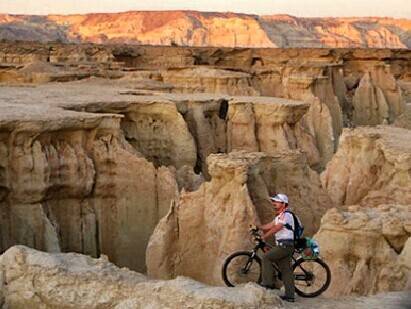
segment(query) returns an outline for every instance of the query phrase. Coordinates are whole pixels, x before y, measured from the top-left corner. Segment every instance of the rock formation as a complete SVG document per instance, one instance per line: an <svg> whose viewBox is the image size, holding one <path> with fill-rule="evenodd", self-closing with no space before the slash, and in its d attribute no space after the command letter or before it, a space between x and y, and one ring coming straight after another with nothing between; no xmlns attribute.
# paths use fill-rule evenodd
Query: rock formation
<svg viewBox="0 0 411 309"><path fill-rule="evenodd" d="M384 203L409 205L411 201L411 180L410 176L411 166L411 131L404 129L387 126L379 126L374 128L368 128L346 129L341 137L337 152L321 176L322 183L335 205L351 205L358 204L366 206L378 205Z"/></svg>
<svg viewBox="0 0 411 309"><path fill-rule="evenodd" d="M411 234L411 216L409 204L401 205L384 204L376 207L350 206L345 209L333 209L328 211L322 219L320 230L314 237L319 241L322 256L330 267L334 279L326 293L328 296L357 295L366 295L379 293L385 291L391 291L409 289L411 285L411 261L409 257Z"/></svg>
<svg viewBox="0 0 411 309"><path fill-rule="evenodd" d="M319 158L319 152L314 137L309 132L301 130L296 125L303 116L308 111L309 105L298 101L274 98L263 97L259 98L253 97L240 97L229 101L227 129L227 144L228 152L237 150L254 151L261 151L271 155L283 150L302 149L309 159L310 165L318 164Z"/></svg>
<svg viewBox="0 0 411 309"><path fill-rule="evenodd" d="M178 194L175 172L164 167L158 168L148 161L126 141L120 128L121 116L112 114L102 114L66 111L58 107L17 104L9 104L2 102L3 111L0 116L0 186L1 232L0 245L2 251L15 244L23 243L39 249L50 251L70 251L81 252L96 256L102 253L106 254L119 265L126 265L135 269L145 270L144 252L148 239L160 217L166 213L171 202Z"/></svg>
<svg viewBox="0 0 411 309"><path fill-rule="evenodd" d="M197 308L201 307L214 308L282 308L282 302L275 294L253 284L242 287L232 288L220 288L210 287L187 278L182 277L169 281L148 281L144 275L123 268L119 268L109 262L105 256L97 259L75 253L61 254L52 254L40 252L23 246L17 246L10 249L0 257L0 304L8 308L23 308L27 307L44 308L113 308L121 309L130 308L179 308L188 307Z"/></svg>
<svg viewBox="0 0 411 309"><path fill-rule="evenodd" d="M221 284L221 266L226 256L237 250L248 249L252 246L248 234L249 225L271 221L273 216L272 208L266 197L271 193L282 189L289 194L291 203L306 225L308 234L313 233L318 227L320 217L332 205L328 197L321 187L317 174L308 167L301 154L297 152L284 152L275 156L268 156L262 153L232 152L227 155L210 155L207 160L211 181L201 185L197 191L182 194L179 201L173 206L167 216L162 219L153 234L148 245L146 259L149 276L157 278L173 278L179 275L188 276L197 280L213 284Z"/></svg>
<svg viewBox="0 0 411 309"><path fill-rule="evenodd" d="M137 44L150 45L214 46L239 47L328 47L341 48L345 47L362 48L409 48L411 23L409 19L378 18L374 17L354 18L299 18L287 15L258 16L244 14L188 11L130 11L132 12L77 15L66 15L32 16L0 14L0 38L11 40L58 41L80 43L80 42Z"/></svg>

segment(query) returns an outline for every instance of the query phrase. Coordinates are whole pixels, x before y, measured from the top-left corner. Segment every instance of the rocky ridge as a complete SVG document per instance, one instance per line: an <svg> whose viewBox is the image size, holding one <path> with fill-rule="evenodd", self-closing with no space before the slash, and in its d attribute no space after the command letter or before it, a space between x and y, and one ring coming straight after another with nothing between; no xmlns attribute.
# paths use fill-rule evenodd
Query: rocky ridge
<svg viewBox="0 0 411 309"><path fill-rule="evenodd" d="M16 40L49 41L56 41L82 43L88 42L104 44L119 43L149 45L215 46L236 47L329 47L340 48L344 47L363 48L410 48L410 41L411 22L407 19L379 18L374 17L354 18L299 18L287 15L260 16L243 14L187 11L132 11L120 13L106 13L79 15L51 15L45 16L0 14L0 39Z"/></svg>

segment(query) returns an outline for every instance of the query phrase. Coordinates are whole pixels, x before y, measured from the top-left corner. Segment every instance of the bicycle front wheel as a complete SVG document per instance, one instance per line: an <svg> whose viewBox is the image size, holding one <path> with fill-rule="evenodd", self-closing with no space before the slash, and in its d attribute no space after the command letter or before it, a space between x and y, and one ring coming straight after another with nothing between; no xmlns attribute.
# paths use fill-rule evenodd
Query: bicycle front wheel
<svg viewBox="0 0 411 309"><path fill-rule="evenodd" d="M223 265L222 270L222 277L224 281L227 286L232 287L250 282L261 283L261 262L260 258L256 255L253 256L253 253L249 251L240 251L234 253L227 257Z"/></svg>
<svg viewBox="0 0 411 309"><path fill-rule="evenodd" d="M307 259L299 258L293 266L294 277L295 283L295 289L297 294L303 297L314 297L318 296L324 292L329 286L331 281L331 272L327 264L319 258L313 259Z"/></svg>

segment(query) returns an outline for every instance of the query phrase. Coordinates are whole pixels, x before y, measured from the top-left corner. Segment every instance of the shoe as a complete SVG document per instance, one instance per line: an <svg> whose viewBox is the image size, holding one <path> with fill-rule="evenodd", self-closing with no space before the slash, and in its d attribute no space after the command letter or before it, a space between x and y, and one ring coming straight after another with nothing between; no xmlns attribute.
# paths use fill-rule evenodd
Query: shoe
<svg viewBox="0 0 411 309"><path fill-rule="evenodd" d="M295 298L291 298L284 295L281 295L280 298L284 301L291 302L295 302Z"/></svg>

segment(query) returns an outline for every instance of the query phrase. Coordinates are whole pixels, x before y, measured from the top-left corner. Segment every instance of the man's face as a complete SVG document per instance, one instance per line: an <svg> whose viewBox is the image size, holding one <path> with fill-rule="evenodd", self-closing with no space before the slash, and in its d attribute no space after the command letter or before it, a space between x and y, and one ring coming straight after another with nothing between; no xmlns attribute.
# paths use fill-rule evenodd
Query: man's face
<svg viewBox="0 0 411 309"><path fill-rule="evenodd" d="M285 204L280 202L272 201L272 205L273 205L277 214L280 214L283 210L285 206Z"/></svg>

